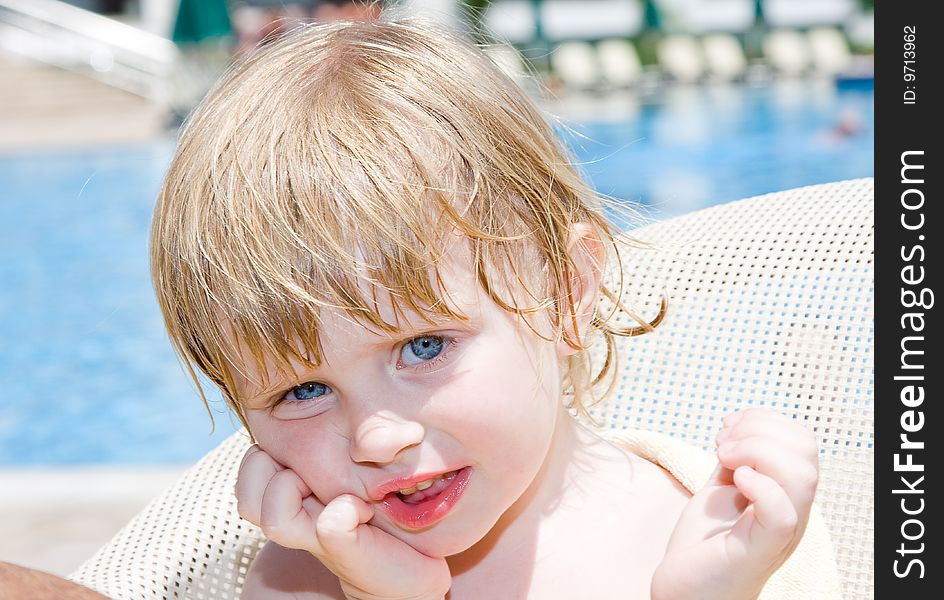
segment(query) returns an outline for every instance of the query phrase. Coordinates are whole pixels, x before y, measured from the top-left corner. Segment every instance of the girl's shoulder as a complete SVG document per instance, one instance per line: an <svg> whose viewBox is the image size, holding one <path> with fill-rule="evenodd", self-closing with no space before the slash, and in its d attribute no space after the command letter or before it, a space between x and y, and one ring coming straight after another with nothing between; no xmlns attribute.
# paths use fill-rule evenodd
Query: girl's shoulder
<svg viewBox="0 0 944 600"><path fill-rule="evenodd" d="M286 548L270 541L266 543L252 562L244 583L241 599L246 600L262 599L267 600L345 600L345 595L336 576L311 554L305 551Z"/></svg>

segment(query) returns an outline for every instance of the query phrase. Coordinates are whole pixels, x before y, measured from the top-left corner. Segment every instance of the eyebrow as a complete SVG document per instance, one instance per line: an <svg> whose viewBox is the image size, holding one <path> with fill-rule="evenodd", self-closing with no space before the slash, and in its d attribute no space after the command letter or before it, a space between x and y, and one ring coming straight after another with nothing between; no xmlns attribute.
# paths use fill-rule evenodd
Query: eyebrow
<svg viewBox="0 0 944 600"><path fill-rule="evenodd" d="M263 402L266 406L270 403L272 394L280 390L285 389L285 384L280 381L279 384L275 385L259 390L252 390L251 394L244 395L240 403L250 408L259 408L253 405Z"/></svg>

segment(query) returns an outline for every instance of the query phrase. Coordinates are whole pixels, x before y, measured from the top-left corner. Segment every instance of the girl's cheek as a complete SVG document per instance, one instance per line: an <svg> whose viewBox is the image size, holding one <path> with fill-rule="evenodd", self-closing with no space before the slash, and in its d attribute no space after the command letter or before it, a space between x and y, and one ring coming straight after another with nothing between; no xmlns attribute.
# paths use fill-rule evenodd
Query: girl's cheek
<svg viewBox="0 0 944 600"><path fill-rule="evenodd" d="M312 491L317 499L324 504L344 493L349 493L353 491L348 484L352 473L349 460L341 460L341 455L336 449L330 450L320 447L316 444L289 444L283 449L284 459L278 461L296 472Z"/></svg>
<svg viewBox="0 0 944 600"><path fill-rule="evenodd" d="M323 436L303 426L303 421L282 421L278 427L270 429L266 440L260 440L260 445L279 463L297 472L304 479L306 474L319 465L318 457L324 457L329 454L329 450L323 442Z"/></svg>

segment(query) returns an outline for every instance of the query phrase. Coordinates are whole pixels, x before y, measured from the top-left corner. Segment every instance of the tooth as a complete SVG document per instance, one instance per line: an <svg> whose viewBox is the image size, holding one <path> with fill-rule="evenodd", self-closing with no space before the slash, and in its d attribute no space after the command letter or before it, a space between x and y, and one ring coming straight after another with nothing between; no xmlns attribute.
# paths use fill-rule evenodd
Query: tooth
<svg viewBox="0 0 944 600"><path fill-rule="evenodd" d="M409 495L416 492L418 489L415 485L414 487L406 488L399 490L399 493L404 496Z"/></svg>
<svg viewBox="0 0 944 600"><path fill-rule="evenodd" d="M416 489L419 490L424 490L429 488L429 487L433 485L434 480L430 479L416 484Z"/></svg>

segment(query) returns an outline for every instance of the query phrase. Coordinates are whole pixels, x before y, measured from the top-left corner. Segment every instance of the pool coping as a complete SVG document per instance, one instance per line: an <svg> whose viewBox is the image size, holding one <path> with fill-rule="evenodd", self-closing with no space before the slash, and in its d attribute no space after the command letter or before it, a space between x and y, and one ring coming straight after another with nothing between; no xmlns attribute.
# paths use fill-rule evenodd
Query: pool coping
<svg viewBox="0 0 944 600"><path fill-rule="evenodd" d="M130 466L104 466L0 467L0 560L17 564L63 576L67 575L89 558L149 502L176 481L190 465Z"/></svg>

